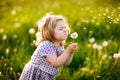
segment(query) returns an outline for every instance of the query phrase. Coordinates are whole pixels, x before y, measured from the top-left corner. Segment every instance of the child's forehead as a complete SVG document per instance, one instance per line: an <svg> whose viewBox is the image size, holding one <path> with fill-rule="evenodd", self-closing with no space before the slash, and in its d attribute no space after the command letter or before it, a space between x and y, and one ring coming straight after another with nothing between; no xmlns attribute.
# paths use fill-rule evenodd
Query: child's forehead
<svg viewBox="0 0 120 80"><path fill-rule="evenodd" d="M56 27L63 27L67 26L67 23L63 20L58 21L56 23Z"/></svg>

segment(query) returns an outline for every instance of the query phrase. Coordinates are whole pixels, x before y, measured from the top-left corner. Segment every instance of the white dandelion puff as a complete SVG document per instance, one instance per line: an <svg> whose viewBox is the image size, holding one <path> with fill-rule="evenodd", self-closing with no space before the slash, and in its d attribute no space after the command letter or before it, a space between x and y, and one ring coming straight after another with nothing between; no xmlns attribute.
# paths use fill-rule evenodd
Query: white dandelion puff
<svg viewBox="0 0 120 80"><path fill-rule="evenodd" d="M101 44L105 47L108 46L108 42L106 41L105 41Z"/></svg>
<svg viewBox="0 0 120 80"><path fill-rule="evenodd" d="M11 12L12 15L15 15L16 14L16 10L14 8Z"/></svg>
<svg viewBox="0 0 120 80"><path fill-rule="evenodd" d="M16 22L15 25L16 28L20 27L20 23Z"/></svg>
<svg viewBox="0 0 120 80"><path fill-rule="evenodd" d="M0 72L0 75L2 75L2 72Z"/></svg>
<svg viewBox="0 0 120 80"><path fill-rule="evenodd" d="M120 53L118 53L118 57L120 58Z"/></svg>
<svg viewBox="0 0 120 80"><path fill-rule="evenodd" d="M2 38L2 40L6 40L7 39L7 35L5 33Z"/></svg>
<svg viewBox="0 0 120 80"><path fill-rule="evenodd" d="M77 32L73 32L71 35L72 40L73 39L76 39L78 37L78 33Z"/></svg>
<svg viewBox="0 0 120 80"><path fill-rule="evenodd" d="M7 55L9 52L9 48L5 48L7 49L5 51Z"/></svg>
<svg viewBox="0 0 120 80"><path fill-rule="evenodd" d="M113 56L113 58L117 59L120 58L120 54L119 56L116 52Z"/></svg>
<svg viewBox="0 0 120 80"><path fill-rule="evenodd" d="M95 49L99 48L97 47L99 46L95 43L91 46Z"/></svg>
<svg viewBox="0 0 120 80"><path fill-rule="evenodd" d="M105 54L102 56L102 59L106 59L108 56L109 55Z"/></svg>
<svg viewBox="0 0 120 80"><path fill-rule="evenodd" d="M35 33L35 29L34 28L30 28L29 31L30 34L34 34Z"/></svg>
<svg viewBox="0 0 120 80"><path fill-rule="evenodd" d="M103 47L100 45L98 45L97 48L98 50L102 50Z"/></svg>
<svg viewBox="0 0 120 80"><path fill-rule="evenodd" d="M15 39L19 36L16 34L14 34L13 37Z"/></svg>
<svg viewBox="0 0 120 80"><path fill-rule="evenodd" d="M93 37L89 39L90 44L91 43L95 42L95 38Z"/></svg>
<svg viewBox="0 0 120 80"><path fill-rule="evenodd" d="M11 72L13 69L11 66L10 68Z"/></svg>

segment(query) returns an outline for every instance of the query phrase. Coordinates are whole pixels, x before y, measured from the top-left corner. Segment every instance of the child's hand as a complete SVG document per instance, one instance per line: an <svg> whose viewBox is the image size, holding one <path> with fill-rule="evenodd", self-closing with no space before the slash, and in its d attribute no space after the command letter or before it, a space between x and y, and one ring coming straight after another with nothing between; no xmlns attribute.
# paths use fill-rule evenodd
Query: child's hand
<svg viewBox="0 0 120 80"><path fill-rule="evenodd" d="M78 47L77 43L73 43L71 42L68 46L66 50L70 53L73 53L77 51L78 49Z"/></svg>

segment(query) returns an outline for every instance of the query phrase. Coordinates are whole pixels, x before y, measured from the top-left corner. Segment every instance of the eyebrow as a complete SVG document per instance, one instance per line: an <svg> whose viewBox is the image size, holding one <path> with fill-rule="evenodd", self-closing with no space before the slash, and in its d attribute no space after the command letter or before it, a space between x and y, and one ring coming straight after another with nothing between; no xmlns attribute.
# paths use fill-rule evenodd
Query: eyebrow
<svg viewBox="0 0 120 80"><path fill-rule="evenodd" d="M66 26L59 26L61 27L57 27L60 28L66 28Z"/></svg>

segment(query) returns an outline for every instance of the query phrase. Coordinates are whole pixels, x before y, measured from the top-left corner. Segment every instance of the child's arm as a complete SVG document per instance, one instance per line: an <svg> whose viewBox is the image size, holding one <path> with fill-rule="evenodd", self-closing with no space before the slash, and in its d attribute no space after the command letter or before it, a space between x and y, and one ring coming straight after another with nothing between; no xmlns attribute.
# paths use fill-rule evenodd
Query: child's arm
<svg viewBox="0 0 120 80"><path fill-rule="evenodd" d="M69 50L65 50L58 58L57 55L54 55L46 56L46 58L54 67L58 67L64 64L67 59L68 58L70 53Z"/></svg>
<svg viewBox="0 0 120 80"><path fill-rule="evenodd" d="M75 43L74 47L71 54L69 56L64 64L66 66L70 65L70 64L72 61L74 54L74 52L76 52L78 48L77 44Z"/></svg>
<svg viewBox="0 0 120 80"><path fill-rule="evenodd" d="M72 53L72 55L71 53L65 62L64 65L66 66L70 65L70 64L72 61L74 53Z"/></svg>
<svg viewBox="0 0 120 80"><path fill-rule="evenodd" d="M58 67L66 63L66 64L70 64L72 60L73 55L73 51L74 53L77 49L77 44L73 43L69 44L69 45L65 51L58 57L56 56L58 55L54 55L46 56L46 58L54 67Z"/></svg>

